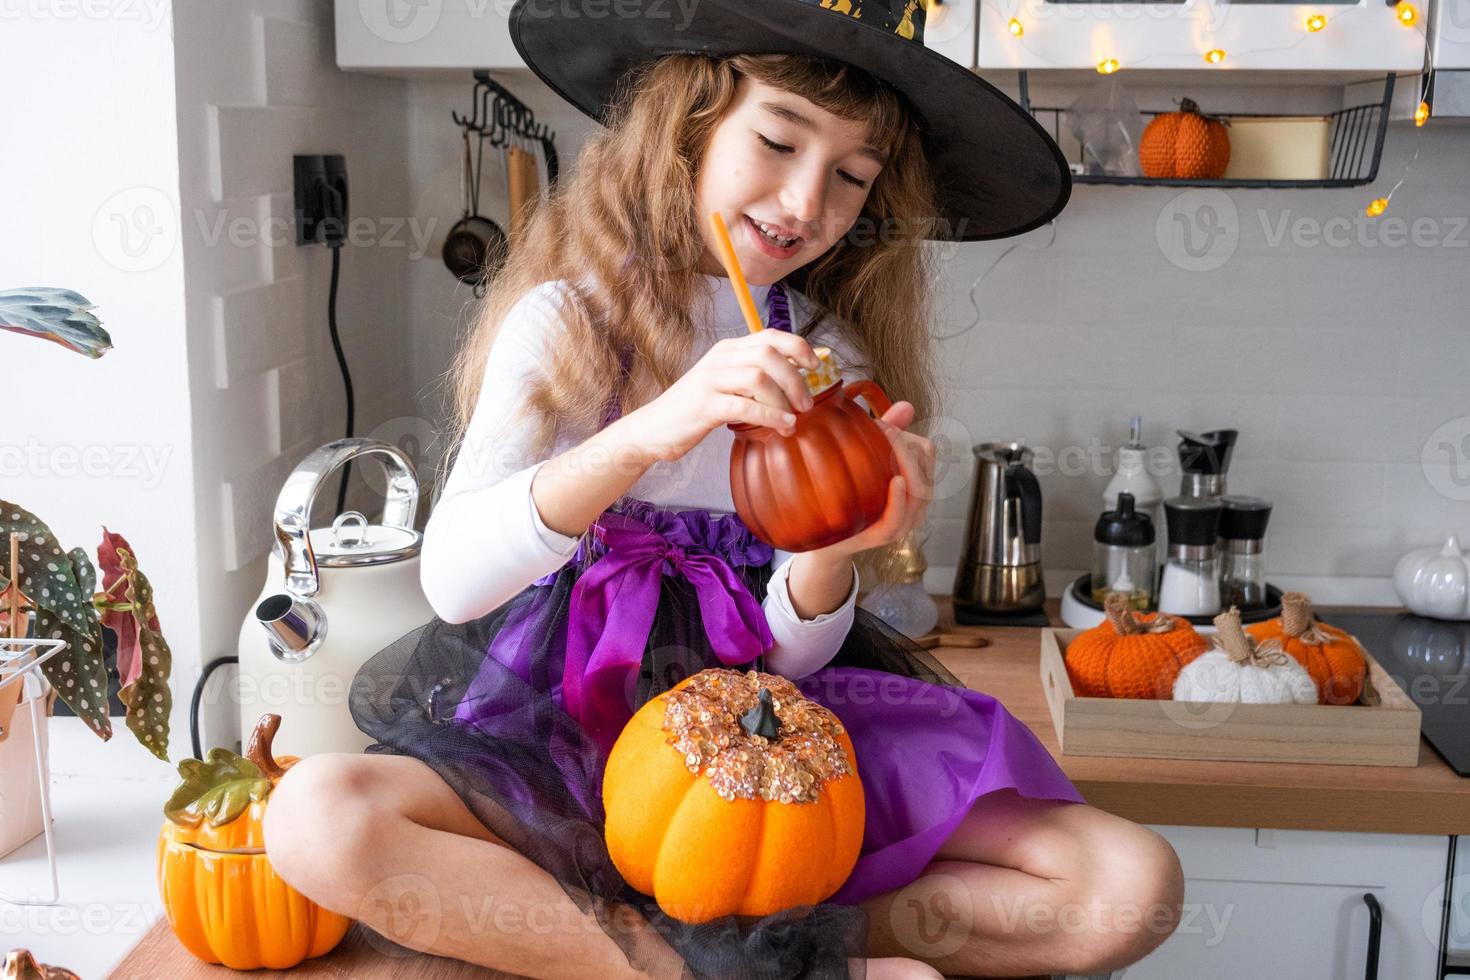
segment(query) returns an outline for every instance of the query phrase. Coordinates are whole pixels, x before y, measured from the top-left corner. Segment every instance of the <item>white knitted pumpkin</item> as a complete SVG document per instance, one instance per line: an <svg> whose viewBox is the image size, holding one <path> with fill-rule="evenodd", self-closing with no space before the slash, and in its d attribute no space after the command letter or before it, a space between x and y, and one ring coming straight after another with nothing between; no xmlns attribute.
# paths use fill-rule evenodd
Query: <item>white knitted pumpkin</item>
<svg viewBox="0 0 1470 980"><path fill-rule="evenodd" d="M1182 668L1173 687L1173 700L1203 702L1316 704L1319 700L1317 686L1305 668L1272 640L1260 644L1243 630L1238 609L1233 607L1215 618L1215 648L1201 655Z"/></svg>

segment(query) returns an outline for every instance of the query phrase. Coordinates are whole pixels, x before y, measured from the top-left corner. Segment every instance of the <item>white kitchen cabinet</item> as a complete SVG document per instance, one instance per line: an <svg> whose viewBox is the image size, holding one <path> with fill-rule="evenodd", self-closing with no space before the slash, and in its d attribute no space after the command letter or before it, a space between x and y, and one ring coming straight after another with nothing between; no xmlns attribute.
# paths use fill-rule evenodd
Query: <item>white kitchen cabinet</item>
<svg viewBox="0 0 1470 980"><path fill-rule="evenodd" d="M978 0L941 0L941 2L931 2L927 9L924 38L925 46L945 56L967 68L973 68L976 63L976 45Z"/></svg>
<svg viewBox="0 0 1470 980"><path fill-rule="evenodd" d="M473 69L525 69L525 64L514 49L508 30L509 0L334 0L337 62L344 69L415 75L437 71L465 73Z"/></svg>
<svg viewBox="0 0 1470 980"><path fill-rule="evenodd" d="M1434 67L1439 70L1459 70L1470 69L1470 0L1435 0L1430 32Z"/></svg>
<svg viewBox="0 0 1470 980"><path fill-rule="evenodd" d="M1425 46L1423 32L1430 10L1430 0L1414 0L1420 20L1415 28L1406 28L1396 21L1394 8L1379 0L1309 4L1249 3L1208 0L1149 2L1054 2L1050 0L981 0L977 63L980 69L1092 69L1112 58L1121 70L1186 69L1217 72L1240 70L1386 72L1418 73L1423 65ZM1326 17L1325 27L1308 33L1305 19L1313 13ZM1224 51L1224 59L1212 65L1204 57L1212 50ZM1011 32L1012 19L1020 26L1019 36Z"/></svg>
<svg viewBox="0 0 1470 980"><path fill-rule="evenodd" d="M1194 827L1154 826L1177 849L1186 877L1185 910L1178 929L1152 954L1113 977L1141 980L1363 980L1371 927L1370 909L1363 896L1371 892L1380 904L1382 921L1377 976L1383 980L1438 980L1441 903L1450 838L1439 836L1315 832Z"/></svg>

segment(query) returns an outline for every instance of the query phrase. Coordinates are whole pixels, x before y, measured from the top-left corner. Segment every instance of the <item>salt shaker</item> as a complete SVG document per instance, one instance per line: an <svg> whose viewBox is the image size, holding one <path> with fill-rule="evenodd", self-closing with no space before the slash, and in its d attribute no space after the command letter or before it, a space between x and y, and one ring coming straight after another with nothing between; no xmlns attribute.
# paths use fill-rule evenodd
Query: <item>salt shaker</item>
<svg viewBox="0 0 1470 980"><path fill-rule="evenodd" d="M1222 604L1227 607L1233 604L1243 608L1258 607L1266 605L1265 554L1264 541L1272 505L1264 499L1240 495L1228 495L1219 498L1222 508L1219 530L1219 543Z"/></svg>
<svg viewBox="0 0 1470 980"><path fill-rule="evenodd" d="M1217 548L1218 531L1222 508L1217 498L1177 496L1164 500L1168 537L1167 556L1159 592L1158 608L1162 612L1187 616L1205 616L1217 614L1221 609Z"/></svg>

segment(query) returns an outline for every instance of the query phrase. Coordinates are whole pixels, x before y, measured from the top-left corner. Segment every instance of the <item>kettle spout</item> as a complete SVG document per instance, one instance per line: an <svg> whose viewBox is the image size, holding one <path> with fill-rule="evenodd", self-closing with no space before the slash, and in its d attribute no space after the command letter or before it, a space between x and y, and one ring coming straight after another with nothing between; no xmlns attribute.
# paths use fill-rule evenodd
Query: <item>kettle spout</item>
<svg viewBox="0 0 1470 980"><path fill-rule="evenodd" d="M278 593L265 598L255 608L255 617L268 635L272 653L280 660L290 663L303 661L315 653L324 639L327 624L324 612L313 599L286 593Z"/></svg>

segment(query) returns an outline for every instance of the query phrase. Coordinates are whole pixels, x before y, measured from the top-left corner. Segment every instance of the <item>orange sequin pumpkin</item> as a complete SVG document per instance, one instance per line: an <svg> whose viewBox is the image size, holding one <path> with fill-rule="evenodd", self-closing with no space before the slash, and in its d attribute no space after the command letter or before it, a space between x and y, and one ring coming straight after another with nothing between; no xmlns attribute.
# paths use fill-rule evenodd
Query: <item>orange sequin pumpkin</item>
<svg viewBox="0 0 1470 980"><path fill-rule="evenodd" d="M1209 649L1209 644L1185 619L1164 613L1138 614L1131 610L1126 595L1110 592L1105 603L1107 618L1103 623L1079 634L1067 645L1064 660L1076 696L1170 700L1175 681L1181 668Z"/></svg>
<svg viewBox="0 0 1470 980"><path fill-rule="evenodd" d="M1162 113L1154 117L1145 129L1139 143L1139 162L1145 176L1155 178L1196 179L1215 179L1223 177L1230 158L1230 145L1226 126L1221 120L1200 114L1198 104L1185 97L1178 112Z"/></svg>
<svg viewBox="0 0 1470 980"><path fill-rule="evenodd" d="M1310 598L1301 592L1288 592L1283 595L1281 617L1248 626L1246 631L1260 641L1277 639L1283 650L1304 666L1317 686L1320 704L1355 704L1359 699L1364 687L1367 665L1357 641L1345 631L1314 621Z"/></svg>
<svg viewBox="0 0 1470 980"><path fill-rule="evenodd" d="M220 747L209 751L207 760L186 759L178 764L182 782L164 808L166 819L158 839L158 882L165 913L181 944L200 959L240 970L263 968L283 970L331 951L344 936L352 920L316 905L276 875L265 854L262 823L270 791L296 757L273 758L270 746L281 717L270 713L262 717L251 736L245 758Z"/></svg>
<svg viewBox="0 0 1470 980"><path fill-rule="evenodd" d="M827 899L845 882L859 856L865 825L865 802L851 739L831 711L803 696L792 682L779 675L712 668L697 673L647 703L630 720L611 751L604 773L605 838L614 865L633 888L653 897L667 914L686 923L701 923L726 915L761 916Z"/></svg>

